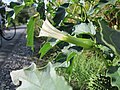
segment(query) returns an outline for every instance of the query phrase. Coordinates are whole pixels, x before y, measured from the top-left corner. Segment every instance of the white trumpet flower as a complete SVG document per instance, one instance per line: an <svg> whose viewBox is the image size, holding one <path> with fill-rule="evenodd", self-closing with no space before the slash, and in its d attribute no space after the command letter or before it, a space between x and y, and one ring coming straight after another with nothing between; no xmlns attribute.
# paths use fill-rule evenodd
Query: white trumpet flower
<svg viewBox="0 0 120 90"><path fill-rule="evenodd" d="M64 33L60 31L56 28L49 22L47 18L46 19L43 24L40 32L38 37L45 36L46 37L50 37L58 39L62 41L65 41L76 45L79 46L86 48L89 48L93 46L94 44L94 42L93 41L89 39L77 38Z"/></svg>
<svg viewBox="0 0 120 90"><path fill-rule="evenodd" d="M64 34L54 27L52 26L48 20L49 19L46 19L43 24L41 30L39 34L39 37L43 36L56 38L60 40L63 40L64 37L66 37Z"/></svg>

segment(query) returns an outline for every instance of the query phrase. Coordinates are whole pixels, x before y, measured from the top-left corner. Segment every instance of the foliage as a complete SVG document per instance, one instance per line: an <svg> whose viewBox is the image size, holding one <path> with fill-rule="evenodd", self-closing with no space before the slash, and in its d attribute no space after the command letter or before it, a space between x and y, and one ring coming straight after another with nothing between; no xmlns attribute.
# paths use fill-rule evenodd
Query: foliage
<svg viewBox="0 0 120 90"><path fill-rule="evenodd" d="M36 16L32 16L34 17L31 17L29 23L27 25L27 39L30 41L27 41L28 46L33 46L34 36L34 28L35 24ZM33 49L33 48L32 47L32 49Z"/></svg>
<svg viewBox="0 0 120 90"><path fill-rule="evenodd" d="M104 43L107 45L117 54L117 53L120 54L120 45L119 47L120 44L118 38L120 34L120 32L112 29L106 26L104 22L101 21L101 37Z"/></svg>
<svg viewBox="0 0 120 90"><path fill-rule="evenodd" d="M118 86L118 89L120 89L120 67L118 66L111 66L110 68L109 66L108 73L107 75L111 77L113 87L114 86Z"/></svg>
<svg viewBox="0 0 120 90"><path fill-rule="evenodd" d="M22 70L13 71L10 73L13 81L15 85L19 84L19 81L23 82L22 83L22 85L15 90L27 90L25 89L30 90L61 90L62 87L62 90L72 90L72 88L71 87L67 85L67 83L63 77L62 76L58 76L56 73L55 68L51 63L48 63L45 67L39 68L38 69L34 63L32 64L28 68L20 69Z"/></svg>
<svg viewBox="0 0 120 90"><path fill-rule="evenodd" d="M104 75L105 73L104 74L104 69L106 68L104 64L106 63L103 62L103 58L100 56L98 54L95 50L95 52L93 51L86 50L82 52L83 53L78 54L76 60L75 58L73 62L72 60L72 66L73 64L72 69L70 65L68 68L60 68L59 67L58 72L61 76L61 74L64 75L65 78L70 82L71 82L71 84L73 87L73 89L83 90L83 89L88 87L89 88L94 88L89 86L90 85L95 82L90 80L92 79L90 78L96 78L94 77L98 78L97 77L96 75L100 73ZM72 71L72 73L70 73L71 69ZM69 72L69 75L68 73Z"/></svg>
<svg viewBox="0 0 120 90"><path fill-rule="evenodd" d="M41 54L40 58L42 58L47 52L47 51L51 49L52 47L49 42L45 43L44 46L40 49L39 53Z"/></svg>
<svg viewBox="0 0 120 90"><path fill-rule="evenodd" d="M16 9L14 8L16 13L21 10L22 6L21 5L29 7L33 7L36 9L30 19L27 25L27 45L31 47L33 51L34 49L34 37L35 35L34 30L38 29L39 34L38 36L41 40L41 37L47 37L42 44L42 46L39 52L40 56L39 61L41 61L41 59L50 61L56 64L59 62L60 63L66 63L66 62L70 64L69 67L65 67L59 68L57 70L59 74L63 75L70 84L75 88L82 90L90 89L91 90L109 90L118 90L119 88L119 69L117 69L113 74L109 73L110 68L108 67L114 67L118 66L118 62L120 62L120 51L119 38L120 38L119 34L120 32L116 30L119 29L120 25L119 19L120 13L119 9L120 3L119 5L119 0L54 0L45 2L41 0L28 0L24 0L24 3L15 7L19 7ZM113 77L117 80L113 80L109 77ZM37 27L36 23L40 23ZM40 18L37 20L38 16Z"/></svg>
<svg viewBox="0 0 120 90"><path fill-rule="evenodd" d="M30 16L28 12L28 8L24 8L16 17L16 19L18 22L18 24L26 24L28 19L30 18Z"/></svg>

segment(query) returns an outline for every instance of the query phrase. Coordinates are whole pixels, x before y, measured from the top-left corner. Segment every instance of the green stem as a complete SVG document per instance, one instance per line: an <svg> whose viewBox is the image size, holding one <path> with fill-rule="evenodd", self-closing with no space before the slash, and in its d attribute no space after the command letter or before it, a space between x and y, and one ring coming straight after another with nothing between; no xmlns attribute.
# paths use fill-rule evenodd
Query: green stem
<svg viewBox="0 0 120 90"><path fill-rule="evenodd" d="M77 6L76 4L73 10L72 15L74 15L75 11L77 7Z"/></svg>
<svg viewBox="0 0 120 90"><path fill-rule="evenodd" d="M67 35L64 39L64 41L66 41L70 43L74 44L78 46L80 46L84 48L88 48L86 49L91 48L96 44L90 39L86 39L73 37L74 36Z"/></svg>

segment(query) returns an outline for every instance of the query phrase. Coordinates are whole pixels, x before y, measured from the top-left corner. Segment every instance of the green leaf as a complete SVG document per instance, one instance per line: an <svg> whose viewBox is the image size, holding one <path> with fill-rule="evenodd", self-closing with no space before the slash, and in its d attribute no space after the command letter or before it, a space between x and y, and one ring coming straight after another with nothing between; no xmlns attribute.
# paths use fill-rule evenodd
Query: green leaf
<svg viewBox="0 0 120 90"><path fill-rule="evenodd" d="M12 11L7 11L6 13L6 17L9 18L13 16L14 14L14 10L10 10Z"/></svg>
<svg viewBox="0 0 120 90"><path fill-rule="evenodd" d="M73 31L73 28L74 24L72 23L64 23L64 25L61 25L58 29L61 31L66 32L71 35Z"/></svg>
<svg viewBox="0 0 120 90"><path fill-rule="evenodd" d="M15 16L22 10L24 10L22 9L26 6L25 5L21 5L19 6L15 6L14 8Z"/></svg>
<svg viewBox="0 0 120 90"><path fill-rule="evenodd" d="M42 47L39 52L41 54L40 57L41 58L52 48L51 44L48 42L46 42Z"/></svg>
<svg viewBox="0 0 120 90"><path fill-rule="evenodd" d="M102 8L103 7L108 4L113 4L114 5L115 4L117 0L100 0L98 4L98 7Z"/></svg>
<svg viewBox="0 0 120 90"><path fill-rule="evenodd" d="M115 53L119 55L120 53L120 41L119 40L120 36L120 32L113 29L107 26L104 21L100 21L101 29L101 31L100 35L101 33L101 38L104 43L112 49Z"/></svg>
<svg viewBox="0 0 120 90"><path fill-rule="evenodd" d="M10 8L14 8L16 6L20 5L22 3L16 2L12 2L14 1L10 2Z"/></svg>
<svg viewBox="0 0 120 90"><path fill-rule="evenodd" d="M109 67L109 69L107 73L107 75L111 77L112 81L112 86L117 86L119 90L120 90L120 67L118 66L111 66L113 67Z"/></svg>
<svg viewBox="0 0 120 90"><path fill-rule="evenodd" d="M37 11L39 12L40 16L41 19L45 20L45 3L43 2L39 2L38 4Z"/></svg>
<svg viewBox="0 0 120 90"><path fill-rule="evenodd" d="M70 52L72 53L68 54L66 62L67 61L68 62L69 61L77 54L74 52Z"/></svg>
<svg viewBox="0 0 120 90"><path fill-rule="evenodd" d="M72 61L73 62L69 62L71 63L69 67L67 69L68 74L71 76L72 73L74 68L73 68L75 64L75 60L79 59L78 58L78 54L77 54L75 55L74 56L74 57Z"/></svg>
<svg viewBox="0 0 120 90"><path fill-rule="evenodd" d="M88 33L94 35L96 34L95 27L94 27L92 22L88 22L90 23L82 23L78 25L75 25L75 32L74 30L75 34L79 35L78 34L84 33Z"/></svg>
<svg viewBox="0 0 120 90"><path fill-rule="evenodd" d="M100 9L109 4L115 5L113 4L115 4L117 0L101 0L97 3L99 4L97 4L93 7L91 7L89 11L86 13L89 15L93 14L95 11L98 12L99 12L99 7Z"/></svg>
<svg viewBox="0 0 120 90"><path fill-rule="evenodd" d="M60 42L60 41L54 38L48 38L48 40L47 40L50 44L52 47L53 47Z"/></svg>
<svg viewBox="0 0 120 90"><path fill-rule="evenodd" d="M26 6L30 6L30 5L34 4L34 0L24 0L24 2Z"/></svg>
<svg viewBox="0 0 120 90"><path fill-rule="evenodd" d="M58 8L55 14L55 18L54 16L53 21L55 22L55 26L58 26L62 19L63 21L64 18L66 13L65 8L67 8L69 5L69 3L65 3L59 7ZM59 17L59 18L58 19L58 17Z"/></svg>
<svg viewBox="0 0 120 90"><path fill-rule="evenodd" d="M56 63L59 62L57 63L62 63L66 61L67 55L63 54L64 53L59 53L55 58L54 62Z"/></svg>
<svg viewBox="0 0 120 90"><path fill-rule="evenodd" d="M6 14L6 18L9 24L11 23L11 20L15 18L14 14L14 10L9 10L11 11L7 11Z"/></svg>
<svg viewBox="0 0 120 90"><path fill-rule="evenodd" d="M57 75L55 69L51 63L48 63L45 67L39 68L38 69L34 63L29 67L24 69L23 69L15 71L13 71L10 73L12 80L15 85L20 84L17 82L21 81L22 82L21 86L20 86L15 90L62 90L60 89L65 90L72 90L72 88L68 85L67 84L67 83L64 78L65 77L59 76Z"/></svg>
<svg viewBox="0 0 120 90"><path fill-rule="evenodd" d="M41 53L40 58L41 58L53 47L60 41L53 38L48 38L47 42L48 40L48 42L45 43L41 48L39 52L40 55Z"/></svg>
<svg viewBox="0 0 120 90"><path fill-rule="evenodd" d="M63 53L66 54L70 54L72 52L78 53L82 51L83 48L78 46L72 45L74 44L69 44L68 46L64 46L64 48L62 50Z"/></svg>
<svg viewBox="0 0 120 90"><path fill-rule="evenodd" d="M35 17L32 16L29 21L27 25L27 46L29 46L33 49L31 50L34 50L34 33L35 21Z"/></svg>

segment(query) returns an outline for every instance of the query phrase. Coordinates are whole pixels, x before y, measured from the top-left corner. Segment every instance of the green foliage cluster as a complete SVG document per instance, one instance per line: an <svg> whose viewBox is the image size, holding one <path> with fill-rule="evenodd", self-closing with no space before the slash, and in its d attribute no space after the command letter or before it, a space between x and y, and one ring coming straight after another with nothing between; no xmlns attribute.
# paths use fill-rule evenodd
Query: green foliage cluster
<svg viewBox="0 0 120 90"><path fill-rule="evenodd" d="M30 18L30 16L28 12L28 11L27 7L26 9L23 9L16 17L16 21L17 19L18 24L26 24L28 19Z"/></svg>
<svg viewBox="0 0 120 90"><path fill-rule="evenodd" d="M91 89L95 88L95 86L98 87L99 87L99 83L98 85L97 82L94 87L90 85L94 85L92 84L96 82L94 81L97 80L98 76L96 75L102 74L100 75L105 75L105 72L104 71L106 68L105 64L101 56L100 57L96 51L92 51L86 50L81 53L79 53L77 59L76 57L72 66L72 73L70 73L70 70L71 66L67 68L58 68L58 73L61 75L65 75L63 76L67 79L66 80L70 81L71 84L75 90L77 89L78 90L82 90L87 89L85 88Z"/></svg>
<svg viewBox="0 0 120 90"><path fill-rule="evenodd" d="M57 73L60 75L64 76L65 78L73 88L73 90L119 90L120 88L120 68L119 64L120 60L120 44L119 40L120 34L119 30L120 24L119 20L120 16L120 1L118 0L54 0L46 2L43 1L45 0L24 0L24 4L18 5L14 7L15 12L16 16L24 7L35 7L37 11L36 11L34 15L30 17L29 21L27 25L27 45L31 47L33 51L34 49L34 36L36 36L34 32L34 30L38 29L39 34L38 35L39 39L41 39L41 37L47 37L42 44L40 51L38 52L40 56L39 55L38 62L42 60L46 60L52 62L56 67ZM64 89L60 89L58 90L62 90ZM24 82L24 80L21 81Z"/></svg>

